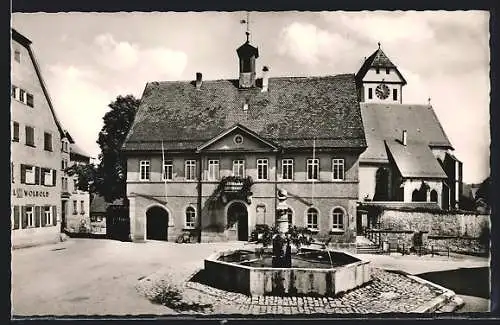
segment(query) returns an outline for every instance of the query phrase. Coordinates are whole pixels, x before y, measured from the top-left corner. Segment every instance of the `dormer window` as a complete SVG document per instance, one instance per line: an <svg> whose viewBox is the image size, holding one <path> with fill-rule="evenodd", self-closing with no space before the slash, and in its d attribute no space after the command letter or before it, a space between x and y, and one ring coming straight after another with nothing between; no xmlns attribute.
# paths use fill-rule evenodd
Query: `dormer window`
<svg viewBox="0 0 500 325"><path fill-rule="evenodd" d="M390 68L386 68L386 74L390 74Z"/></svg>
<svg viewBox="0 0 500 325"><path fill-rule="evenodd" d="M376 74L380 74L380 69L378 68L376 68Z"/></svg>

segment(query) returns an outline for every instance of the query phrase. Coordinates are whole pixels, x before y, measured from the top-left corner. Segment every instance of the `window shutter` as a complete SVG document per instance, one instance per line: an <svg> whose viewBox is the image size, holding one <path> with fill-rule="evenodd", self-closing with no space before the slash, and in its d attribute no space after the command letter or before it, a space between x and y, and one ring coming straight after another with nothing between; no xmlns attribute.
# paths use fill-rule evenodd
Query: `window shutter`
<svg viewBox="0 0 500 325"><path fill-rule="evenodd" d="M18 205L14 206L14 229L19 229L20 224L20 220L19 216L20 210Z"/></svg>
<svg viewBox="0 0 500 325"><path fill-rule="evenodd" d="M55 168L54 170L52 170L53 175L53 179L52 186L54 186L55 188L57 180L56 176L57 178L56 172L57 172Z"/></svg>
<svg viewBox="0 0 500 325"><path fill-rule="evenodd" d="M21 184L25 184L26 180L26 165L22 164L20 165L21 169Z"/></svg>
<svg viewBox="0 0 500 325"><path fill-rule="evenodd" d="M41 215L41 226L44 227L47 223L46 224L45 214L45 210L47 206L44 206L44 208Z"/></svg>
<svg viewBox="0 0 500 325"><path fill-rule="evenodd" d="M21 215L22 225L22 229L28 228L27 227L28 222L26 212L26 208L27 207L23 206L21 208Z"/></svg>
<svg viewBox="0 0 500 325"><path fill-rule="evenodd" d="M41 211L41 207L39 206L35 206L35 227L40 227Z"/></svg>
<svg viewBox="0 0 500 325"><path fill-rule="evenodd" d="M40 183L40 185L45 185L45 172L49 170L45 168L41 168Z"/></svg>
<svg viewBox="0 0 500 325"><path fill-rule="evenodd" d="M35 185L39 185L40 183L41 174L40 171L40 167L35 167Z"/></svg>
<svg viewBox="0 0 500 325"><path fill-rule="evenodd" d="M57 206L52 206L52 213L53 225L56 226L57 224Z"/></svg>

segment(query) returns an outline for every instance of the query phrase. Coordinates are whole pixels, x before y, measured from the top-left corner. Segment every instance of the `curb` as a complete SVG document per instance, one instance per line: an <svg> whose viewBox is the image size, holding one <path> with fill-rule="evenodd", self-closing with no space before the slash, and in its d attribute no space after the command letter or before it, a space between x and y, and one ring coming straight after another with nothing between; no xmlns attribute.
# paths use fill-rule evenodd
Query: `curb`
<svg viewBox="0 0 500 325"><path fill-rule="evenodd" d="M432 313L442 307L446 304L456 298L457 305L461 307L464 303L462 299L456 296L455 292L439 285L413 275L407 274L406 276L422 284L431 286L438 289L445 291L441 295L435 298L421 306L412 311L414 313Z"/></svg>

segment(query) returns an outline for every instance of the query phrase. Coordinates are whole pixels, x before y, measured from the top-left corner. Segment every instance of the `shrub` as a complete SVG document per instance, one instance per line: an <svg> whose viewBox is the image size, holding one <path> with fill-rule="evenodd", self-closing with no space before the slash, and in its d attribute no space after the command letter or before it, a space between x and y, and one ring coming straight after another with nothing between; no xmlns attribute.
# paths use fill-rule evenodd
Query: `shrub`
<svg viewBox="0 0 500 325"><path fill-rule="evenodd" d="M175 286L165 282L161 282L153 288L153 291L149 298L151 302L165 306L172 309L176 311L195 311L202 312L212 307L212 304L202 304L194 302L188 302L184 301L182 294L180 289Z"/></svg>

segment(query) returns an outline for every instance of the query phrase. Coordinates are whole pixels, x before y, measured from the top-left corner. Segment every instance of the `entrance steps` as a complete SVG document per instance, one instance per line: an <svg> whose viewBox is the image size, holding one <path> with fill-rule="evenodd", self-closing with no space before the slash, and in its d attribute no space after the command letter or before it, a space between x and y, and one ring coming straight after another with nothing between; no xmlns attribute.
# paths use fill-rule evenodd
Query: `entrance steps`
<svg viewBox="0 0 500 325"><path fill-rule="evenodd" d="M378 254L382 252L381 248L377 247L379 246L377 245L367 238L363 236L356 236L356 248L357 254Z"/></svg>

